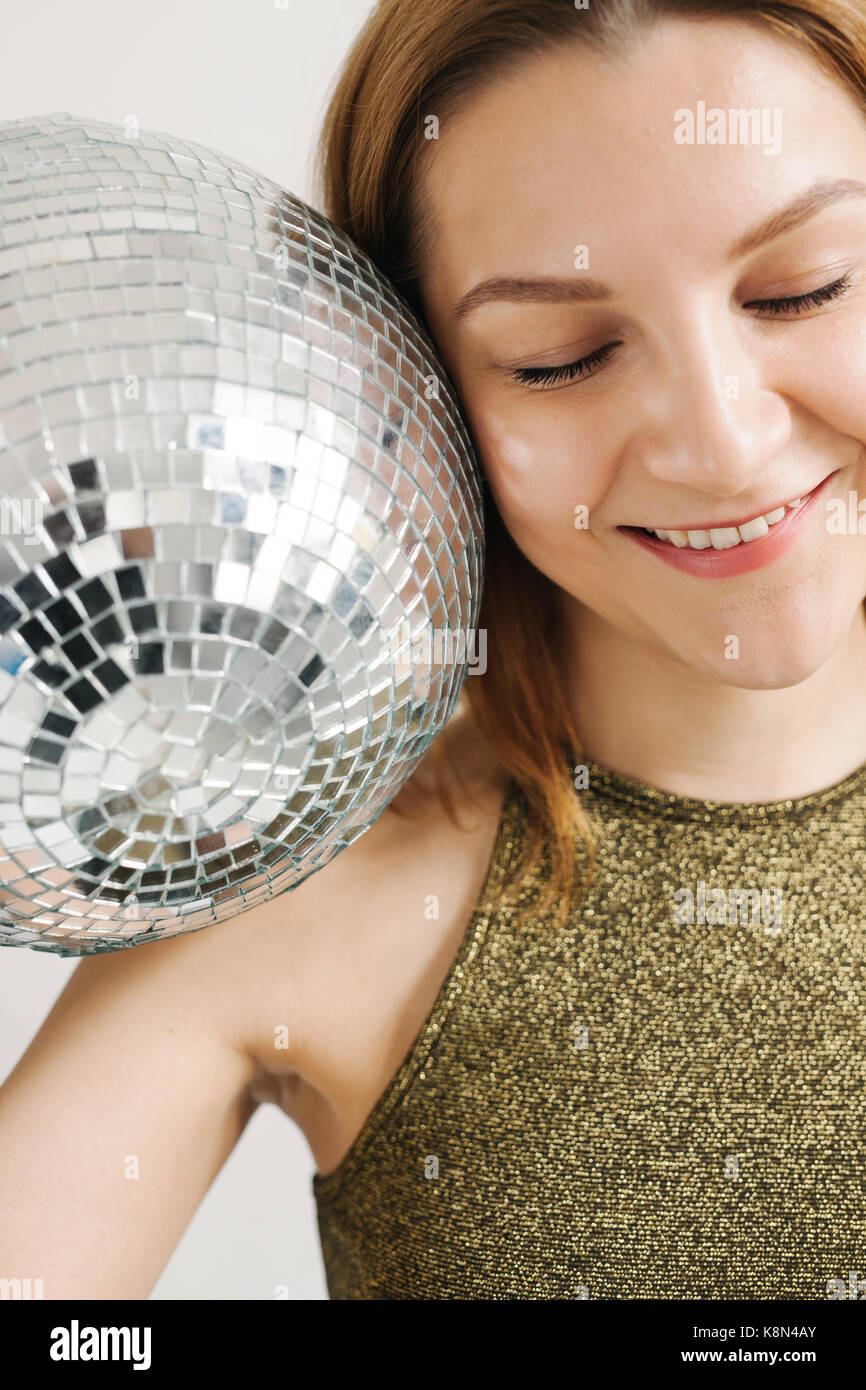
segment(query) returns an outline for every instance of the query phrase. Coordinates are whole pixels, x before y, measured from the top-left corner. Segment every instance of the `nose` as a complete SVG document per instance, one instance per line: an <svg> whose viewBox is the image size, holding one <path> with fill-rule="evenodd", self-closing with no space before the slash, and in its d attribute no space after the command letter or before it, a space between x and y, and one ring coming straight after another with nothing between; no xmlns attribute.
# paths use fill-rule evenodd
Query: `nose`
<svg viewBox="0 0 866 1390"><path fill-rule="evenodd" d="M659 345L659 371L647 385L643 424L631 442L645 467L656 478L722 498L734 496L748 489L791 439L791 408L784 395L763 380L759 348L744 341L743 327L727 310L692 315Z"/></svg>

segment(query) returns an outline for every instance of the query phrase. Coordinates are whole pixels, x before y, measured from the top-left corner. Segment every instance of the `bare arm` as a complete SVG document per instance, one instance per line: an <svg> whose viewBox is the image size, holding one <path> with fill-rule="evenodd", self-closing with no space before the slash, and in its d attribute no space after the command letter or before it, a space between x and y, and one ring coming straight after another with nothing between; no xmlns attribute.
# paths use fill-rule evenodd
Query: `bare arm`
<svg viewBox="0 0 866 1390"><path fill-rule="evenodd" d="M200 1202L257 1107L250 1090L256 1068L243 1045L245 927L258 913L253 912L187 936L82 960L37 1035L0 1090L0 1278L42 1278L45 1298L146 1298Z"/></svg>

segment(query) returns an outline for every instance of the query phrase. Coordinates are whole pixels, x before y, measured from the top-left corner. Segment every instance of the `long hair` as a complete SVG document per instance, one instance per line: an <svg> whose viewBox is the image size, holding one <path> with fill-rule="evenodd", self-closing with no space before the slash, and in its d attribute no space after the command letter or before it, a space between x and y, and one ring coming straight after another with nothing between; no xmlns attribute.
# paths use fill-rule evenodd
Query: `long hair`
<svg viewBox="0 0 866 1390"><path fill-rule="evenodd" d="M813 0L809 3L763 3L759 0L591 0L583 10L569 0L380 0L354 41L329 100L318 146L318 170L323 212L361 247L394 284L427 327L419 291L419 271L429 247L430 220L420 175L425 146L425 119L433 112L442 123L501 73L531 56L572 41L604 54L623 51L646 27L666 18L748 20L795 44L848 90L866 114L866 0ZM510 536L485 485L486 572L479 621L489 638L486 671L467 679L463 691L478 728L522 790L530 808L529 833L515 877L537 866L547 834L552 846L552 871L545 900L557 899L562 922L575 886L575 833L581 835L588 853L587 887L596 857L591 823L575 790L565 748L580 759L581 742L565 685L563 653L566 649L558 588L525 557ZM437 791L454 819L454 806L442 774L442 738L432 745ZM395 797L390 809L405 814L405 801Z"/></svg>

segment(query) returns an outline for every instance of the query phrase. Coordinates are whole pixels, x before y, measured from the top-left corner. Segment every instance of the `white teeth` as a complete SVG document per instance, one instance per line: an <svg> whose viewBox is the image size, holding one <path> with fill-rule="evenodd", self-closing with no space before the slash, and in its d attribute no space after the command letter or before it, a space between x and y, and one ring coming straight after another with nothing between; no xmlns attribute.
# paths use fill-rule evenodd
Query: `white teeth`
<svg viewBox="0 0 866 1390"><path fill-rule="evenodd" d="M712 529L709 533L710 542L715 550L723 550L740 544L740 534L736 527L732 528L724 528Z"/></svg>
<svg viewBox="0 0 866 1390"><path fill-rule="evenodd" d="M649 532L660 539L667 541L678 548L689 546L694 549L703 550L711 547L720 550L731 548L741 543L759 539L768 533L770 527L781 521L788 511L795 509L802 504L804 498L797 498L761 516L756 517L737 527L714 528L710 530L696 530L686 531L654 529Z"/></svg>
<svg viewBox="0 0 866 1390"><path fill-rule="evenodd" d="M748 541L757 539L767 534L770 528L767 518L763 516L759 516L741 525L738 529L740 536L743 541Z"/></svg>

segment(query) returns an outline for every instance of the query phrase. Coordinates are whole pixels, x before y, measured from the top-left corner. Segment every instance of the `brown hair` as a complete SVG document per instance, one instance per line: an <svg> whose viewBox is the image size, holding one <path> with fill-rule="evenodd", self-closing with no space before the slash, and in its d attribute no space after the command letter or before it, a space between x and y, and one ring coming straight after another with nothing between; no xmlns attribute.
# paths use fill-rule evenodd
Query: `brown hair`
<svg viewBox="0 0 866 1390"><path fill-rule="evenodd" d="M318 150L323 210L391 279L427 327L419 292L420 269L429 248L431 224L420 173L425 148L425 118L434 112L440 124L507 68L562 42L582 42L602 53L622 51L646 25L662 19L738 18L759 24L800 45L828 74L842 81L866 113L866 5L863 0L812 0L808 3L763 3L759 0L590 0L585 10L563 0L380 0L353 43L328 104ZM576 830L588 849L590 875L594 860L591 824L575 792L564 748L580 758L580 737L568 702L561 653L566 650L557 587L530 563L513 542L485 486L486 573L479 624L489 635L487 671L465 681L464 692L479 729L490 741L502 766L517 780L532 810L532 825L517 876L538 864L546 831L552 838L553 861L547 899L558 899L563 917L574 885ZM438 792L453 816L439 762L434 761Z"/></svg>

